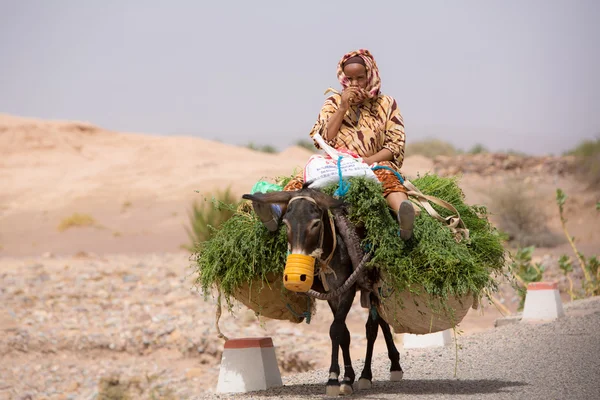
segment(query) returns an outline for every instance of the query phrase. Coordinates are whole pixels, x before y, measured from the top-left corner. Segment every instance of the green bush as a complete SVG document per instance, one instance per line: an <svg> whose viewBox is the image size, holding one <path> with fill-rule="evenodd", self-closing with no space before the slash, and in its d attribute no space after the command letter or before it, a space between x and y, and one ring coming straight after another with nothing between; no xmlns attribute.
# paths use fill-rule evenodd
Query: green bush
<svg viewBox="0 0 600 400"><path fill-rule="evenodd" d="M259 151L261 152L273 154L278 152L276 148L270 145L257 145L252 142L251 142L246 145L247 149L248 148L255 151Z"/></svg>
<svg viewBox="0 0 600 400"><path fill-rule="evenodd" d="M470 154L477 154L488 153L489 151L481 144L476 144L467 152Z"/></svg>
<svg viewBox="0 0 600 400"><path fill-rule="evenodd" d="M576 296L587 297L600 295L600 261L597 256L587 257L578 250L575 244L575 238L569 234L566 224L568 220L565 215L564 206L568 197L562 189L558 188L556 192L556 201L558 206L562 229L575 255L579 267L583 273L584 278L582 282L582 290L577 293L573 291L573 284L572 280L568 275L573 272L573 265L569 256L564 255L560 258L559 263L561 269L570 282L569 294L573 300Z"/></svg>
<svg viewBox="0 0 600 400"><path fill-rule="evenodd" d="M511 269L514 273L518 284L516 289L520 299L518 310L522 310L523 308L527 290L527 285L532 282L540 282L543 277L544 267L539 263L532 264L532 255L535 248L534 246L527 246L529 247L519 248L512 258Z"/></svg>
<svg viewBox="0 0 600 400"><path fill-rule="evenodd" d="M304 148L312 152L316 152L317 150L313 142L314 141L303 139L299 140L295 143L296 146Z"/></svg>

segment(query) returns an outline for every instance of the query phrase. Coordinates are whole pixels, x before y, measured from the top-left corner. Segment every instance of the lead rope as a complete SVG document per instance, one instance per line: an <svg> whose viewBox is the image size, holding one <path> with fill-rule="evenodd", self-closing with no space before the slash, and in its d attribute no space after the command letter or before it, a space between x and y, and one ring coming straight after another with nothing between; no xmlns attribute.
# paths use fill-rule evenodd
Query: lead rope
<svg viewBox="0 0 600 400"><path fill-rule="evenodd" d="M218 293L216 312L215 317L216 321L215 321L217 333L219 338L221 338L227 341L229 340L221 331L219 327L219 322L221 315L221 292L219 287L217 287Z"/></svg>
<svg viewBox="0 0 600 400"><path fill-rule="evenodd" d="M320 262L320 265L318 274L321 281L326 292L329 292L330 288L327 282L326 274L333 273L336 280L337 280L337 276L335 272L329 265L334 255L336 249L337 243L335 224L333 220L333 216L331 212L327 209L331 229L333 238L333 245L332 250L328 256L325 260ZM321 233L321 241L320 246L322 249L322 243L324 235L324 231L322 228Z"/></svg>

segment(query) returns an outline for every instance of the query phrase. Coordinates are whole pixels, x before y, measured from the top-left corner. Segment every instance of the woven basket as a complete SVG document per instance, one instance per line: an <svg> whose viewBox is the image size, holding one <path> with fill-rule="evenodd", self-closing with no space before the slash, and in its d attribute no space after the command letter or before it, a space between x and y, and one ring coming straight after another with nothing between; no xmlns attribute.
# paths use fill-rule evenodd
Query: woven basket
<svg viewBox="0 0 600 400"><path fill-rule="evenodd" d="M427 334L452 329L462 321L471 307L477 308L478 303L473 295L467 295L459 297L450 296L444 301L438 298L428 295L422 287L413 288L414 293L408 290L397 292L385 284L385 278L379 283L378 295L380 303L378 311L385 321L391 325L395 333Z"/></svg>
<svg viewBox="0 0 600 400"><path fill-rule="evenodd" d="M298 323L302 322L304 318L302 315L305 311L312 312L315 306L315 300L308 297L289 291L283 287L283 277L279 274L271 273L266 275L266 279L257 278L249 284L245 284L239 287L234 293L233 297L237 300L263 317L280 320L287 320L294 323Z"/></svg>

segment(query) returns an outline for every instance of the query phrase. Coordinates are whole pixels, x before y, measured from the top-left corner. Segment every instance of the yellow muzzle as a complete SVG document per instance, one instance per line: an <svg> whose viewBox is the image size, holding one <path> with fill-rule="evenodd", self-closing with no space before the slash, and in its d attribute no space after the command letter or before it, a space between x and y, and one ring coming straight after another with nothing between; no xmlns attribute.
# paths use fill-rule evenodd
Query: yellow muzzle
<svg viewBox="0 0 600 400"><path fill-rule="evenodd" d="M307 292L312 286L314 279L314 272L315 258L313 257L300 254L289 254L287 258L284 274L284 287L290 291L299 292Z"/></svg>

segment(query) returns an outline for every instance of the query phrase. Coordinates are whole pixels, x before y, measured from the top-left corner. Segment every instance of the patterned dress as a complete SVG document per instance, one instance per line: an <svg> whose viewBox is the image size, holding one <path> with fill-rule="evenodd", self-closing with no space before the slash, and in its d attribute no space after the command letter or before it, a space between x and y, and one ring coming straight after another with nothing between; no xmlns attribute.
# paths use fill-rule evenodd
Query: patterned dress
<svg viewBox="0 0 600 400"><path fill-rule="evenodd" d="M373 99L369 99L358 106L352 106L345 116L339 131L334 140L326 140L325 131L328 120L338 109L341 99L340 94L335 94L326 100L310 133L311 138L318 132L330 146L338 149L343 148L351 151L362 157L369 157L384 149L388 149L393 155L393 161L378 162L378 165L390 167L399 173L404 159L405 137L403 119L396 102L392 97L380 94ZM393 172L385 169L373 171L382 183L385 196L393 192L406 192L406 188L402 185ZM299 190L303 183L302 177L300 174L287 184L284 190ZM319 145L315 141L315 146L320 149Z"/></svg>

